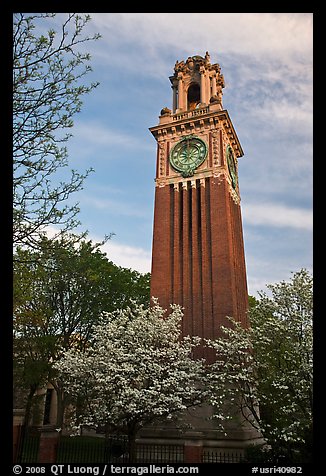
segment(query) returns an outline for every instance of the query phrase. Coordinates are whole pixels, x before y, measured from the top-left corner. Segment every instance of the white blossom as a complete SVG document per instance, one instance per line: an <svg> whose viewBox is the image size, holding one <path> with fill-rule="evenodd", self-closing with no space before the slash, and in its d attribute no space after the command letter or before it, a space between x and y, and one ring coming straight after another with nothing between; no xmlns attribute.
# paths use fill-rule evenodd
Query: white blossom
<svg viewBox="0 0 326 476"><path fill-rule="evenodd" d="M236 402L244 417L263 433L266 440L285 444L305 441L311 433L312 423L312 379L313 375L312 358L313 331L312 322L312 278L304 269L293 275L292 281L269 286L272 296L261 293L260 299L250 312L250 328L244 329L230 317L230 327L223 327L223 337L214 341L207 341L207 345L215 350L217 359L213 367L216 373L216 381L222 380L227 383L223 391L224 400ZM220 400L212 398L212 403L220 406Z"/></svg>
<svg viewBox="0 0 326 476"><path fill-rule="evenodd" d="M83 353L74 348L66 352L56 367L60 372L67 391L75 400L76 408L72 423L76 428L80 425L107 425L125 430L133 438L140 428L158 418L171 418L175 413L202 402L205 396L205 387L199 383L204 380L204 361L192 358L192 351L200 342L199 338L181 337L181 323L183 314L180 306L173 305L169 314L154 301L154 305L148 309L136 305L125 310L103 315L94 330L92 341Z"/></svg>

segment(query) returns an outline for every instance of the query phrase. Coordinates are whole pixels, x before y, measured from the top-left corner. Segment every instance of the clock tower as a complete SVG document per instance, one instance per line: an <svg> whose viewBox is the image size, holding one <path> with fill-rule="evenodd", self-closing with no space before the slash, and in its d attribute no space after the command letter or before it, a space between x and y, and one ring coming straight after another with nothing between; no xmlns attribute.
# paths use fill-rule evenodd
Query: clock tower
<svg viewBox="0 0 326 476"><path fill-rule="evenodd" d="M248 299L238 175L238 161L243 155L243 151L227 110L222 106L222 91L225 82L219 65L211 63L208 52L203 56L193 56L175 64L174 73L170 78L173 94L173 107L162 109L158 125L149 129L157 141L157 157L151 283L151 296L158 298L160 305L168 310L171 303L181 304L184 309L183 334L213 339L221 335L221 325L228 326L227 316L232 316L244 326L248 326L247 317ZM210 361L213 357L208 350L202 349L197 353Z"/></svg>

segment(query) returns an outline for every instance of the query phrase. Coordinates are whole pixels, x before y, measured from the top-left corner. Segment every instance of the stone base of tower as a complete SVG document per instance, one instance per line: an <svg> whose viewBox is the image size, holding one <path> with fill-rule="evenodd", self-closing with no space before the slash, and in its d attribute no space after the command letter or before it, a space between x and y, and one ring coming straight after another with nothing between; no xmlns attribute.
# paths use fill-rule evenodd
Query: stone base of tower
<svg viewBox="0 0 326 476"><path fill-rule="evenodd" d="M170 445L180 445L184 446L185 458L184 462L190 462L197 463L218 461L219 456L240 458L244 457L246 448L251 445L260 445L265 443L260 433L256 430L246 421L231 421L227 423L225 432L221 431L216 420L211 418L213 413L213 408L209 405L201 405L203 406L189 409L181 415L177 422L166 422L155 423L141 430L138 435L137 442L143 444ZM186 456L190 455L191 460Z"/></svg>

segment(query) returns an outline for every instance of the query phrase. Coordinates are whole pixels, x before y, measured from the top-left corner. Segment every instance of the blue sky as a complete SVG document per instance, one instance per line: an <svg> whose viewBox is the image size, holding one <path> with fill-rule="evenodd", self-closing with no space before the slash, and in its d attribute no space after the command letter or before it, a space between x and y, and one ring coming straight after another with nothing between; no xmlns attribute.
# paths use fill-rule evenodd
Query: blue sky
<svg viewBox="0 0 326 476"><path fill-rule="evenodd" d="M84 99L82 111L75 118L73 137L68 143L70 166L82 171L92 166L95 170L85 182L84 189L72 197L80 203L82 230L88 229L90 238L99 241L107 234L116 233L103 248L109 259L121 266L150 272L156 160L156 142L148 129L158 124L158 117L163 106L172 107L172 93L169 78L172 74L176 60L186 60L188 56L210 54L212 63L219 63L226 83L223 93L223 105L228 111L245 154L239 161L239 178L249 294L255 295L268 284L290 279L292 273L304 267L312 272L312 114L312 55L313 13L90 13L92 19L87 28L89 33L99 32L103 38L86 46L92 57L93 72L87 79L100 81L100 86Z"/></svg>

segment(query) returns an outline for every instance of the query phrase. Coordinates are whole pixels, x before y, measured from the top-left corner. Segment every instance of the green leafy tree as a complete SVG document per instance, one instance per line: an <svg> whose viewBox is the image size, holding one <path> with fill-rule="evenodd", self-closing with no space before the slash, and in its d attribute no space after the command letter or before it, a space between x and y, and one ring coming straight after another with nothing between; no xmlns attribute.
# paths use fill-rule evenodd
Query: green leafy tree
<svg viewBox="0 0 326 476"><path fill-rule="evenodd" d="M217 360L212 368L218 379L227 383L222 393L224 399L238 406L243 417L261 432L266 441L271 447L276 459L282 455L292 461L308 461L311 455L312 423L313 345L313 309L312 305L313 285L312 276L303 269L293 274L291 281L267 286L271 294L259 293L260 299L251 305L250 314L251 329L244 329L231 318L232 327L223 328L224 337L215 341L209 341L209 345L216 351ZM214 404L220 404L220 400L216 394Z"/></svg>
<svg viewBox="0 0 326 476"><path fill-rule="evenodd" d="M24 383L29 389L29 396L26 406L28 410L31 406L35 388L42 386L45 380L52 383L57 392L58 400L57 425L62 426L65 403L65 397L61 383L51 365L62 356L62 352L73 347L83 350L91 337L92 330L102 312L111 310L117 306L126 307L131 300L149 303L149 275L141 275L134 271L118 267L108 260L105 254L100 251L101 243L94 244L90 241L82 240L77 247L74 239L69 236L62 235L60 239L53 240L43 237L40 241L37 252L19 248L15 254L14 271L14 328L15 368L16 381Z"/></svg>
<svg viewBox="0 0 326 476"><path fill-rule="evenodd" d="M98 39L100 35L88 36L83 32L90 19L89 15L67 14L61 25L57 25L57 13L45 13L33 14L15 13L13 33L13 214L13 240L15 245L22 244L36 246L39 234L49 225L59 225L66 229L71 229L79 223L76 218L79 209L77 205L68 205L67 200L73 192L79 191L90 170L83 174L73 170L67 175L63 169L68 166L68 153L65 145L71 135L67 131L73 127L73 116L81 110L83 96L95 88L99 83L84 84L84 76L91 71L89 53L84 52L85 43ZM48 25L49 31L43 31Z"/></svg>

